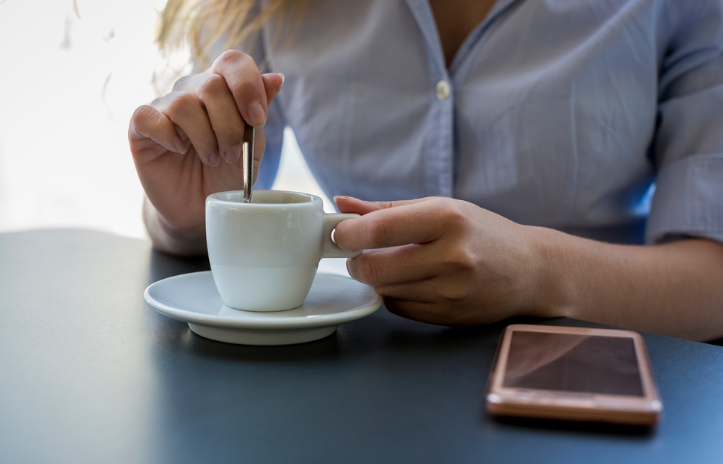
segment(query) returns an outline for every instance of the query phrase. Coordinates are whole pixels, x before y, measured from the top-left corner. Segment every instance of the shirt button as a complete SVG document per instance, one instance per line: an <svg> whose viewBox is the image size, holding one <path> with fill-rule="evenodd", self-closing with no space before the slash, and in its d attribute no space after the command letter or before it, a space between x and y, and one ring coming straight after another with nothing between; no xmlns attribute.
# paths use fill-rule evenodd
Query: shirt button
<svg viewBox="0 0 723 464"><path fill-rule="evenodd" d="M440 80L436 86L436 95L439 100L445 100L449 97L450 91L450 87L448 82L444 80Z"/></svg>

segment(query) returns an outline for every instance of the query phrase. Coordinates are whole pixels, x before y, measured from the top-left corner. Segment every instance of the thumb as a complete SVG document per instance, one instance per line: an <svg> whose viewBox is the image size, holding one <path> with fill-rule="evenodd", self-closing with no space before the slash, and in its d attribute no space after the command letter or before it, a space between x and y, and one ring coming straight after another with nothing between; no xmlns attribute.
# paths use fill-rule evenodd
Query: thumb
<svg viewBox="0 0 723 464"><path fill-rule="evenodd" d="M386 201L374 202L364 201L353 197L345 196L336 196L332 198L341 213L355 213L363 215L376 211L396 207L418 203L428 200L428 198L424 198L408 200Z"/></svg>

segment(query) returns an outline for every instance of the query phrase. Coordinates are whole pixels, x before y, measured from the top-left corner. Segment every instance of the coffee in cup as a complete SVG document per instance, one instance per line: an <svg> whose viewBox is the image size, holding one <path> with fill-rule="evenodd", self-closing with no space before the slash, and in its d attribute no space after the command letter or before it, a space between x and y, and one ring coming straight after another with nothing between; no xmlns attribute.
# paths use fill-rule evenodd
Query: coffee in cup
<svg viewBox="0 0 723 464"><path fill-rule="evenodd" d="M206 228L208 253L214 280L223 302L231 308L253 311L281 311L301 306L310 290L321 258L344 258L360 256L361 251L353 252L343 250L334 243L331 236L333 228L344 220L360 216L356 214L324 214L322 199L313 195L293 192L254 190L251 203L243 203L243 191L220 192L208 196L206 200Z"/></svg>

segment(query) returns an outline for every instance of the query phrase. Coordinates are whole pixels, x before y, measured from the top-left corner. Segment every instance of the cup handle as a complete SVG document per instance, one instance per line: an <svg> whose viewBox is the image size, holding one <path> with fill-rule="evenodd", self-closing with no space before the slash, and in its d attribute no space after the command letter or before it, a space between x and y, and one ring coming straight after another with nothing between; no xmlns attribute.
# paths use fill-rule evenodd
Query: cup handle
<svg viewBox="0 0 723 464"><path fill-rule="evenodd" d="M341 248L332 240L331 235L333 229L341 222L345 220L355 218L361 216L358 214L341 214L336 213L332 214L324 214L323 230L322 249L321 258L351 258L356 257L362 254L363 250L355 251L348 251Z"/></svg>

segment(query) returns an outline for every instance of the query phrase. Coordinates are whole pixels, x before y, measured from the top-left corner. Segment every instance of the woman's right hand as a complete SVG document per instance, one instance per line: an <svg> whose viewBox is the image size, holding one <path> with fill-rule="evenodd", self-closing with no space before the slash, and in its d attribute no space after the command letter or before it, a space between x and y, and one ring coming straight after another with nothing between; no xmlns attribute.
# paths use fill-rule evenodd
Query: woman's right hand
<svg viewBox="0 0 723 464"><path fill-rule="evenodd" d="M259 128L265 124L268 114L268 107L281 88L284 76L272 73L262 75L252 57L235 50L228 50L218 57L207 72L181 78L174 84L173 91L136 110L131 118L128 137L136 169L142 185L159 222L166 232L178 231L203 230L205 219L205 199L209 194L222 191L243 189L243 163L239 162L245 124ZM255 179L265 147L264 129L256 129L254 155Z"/></svg>

